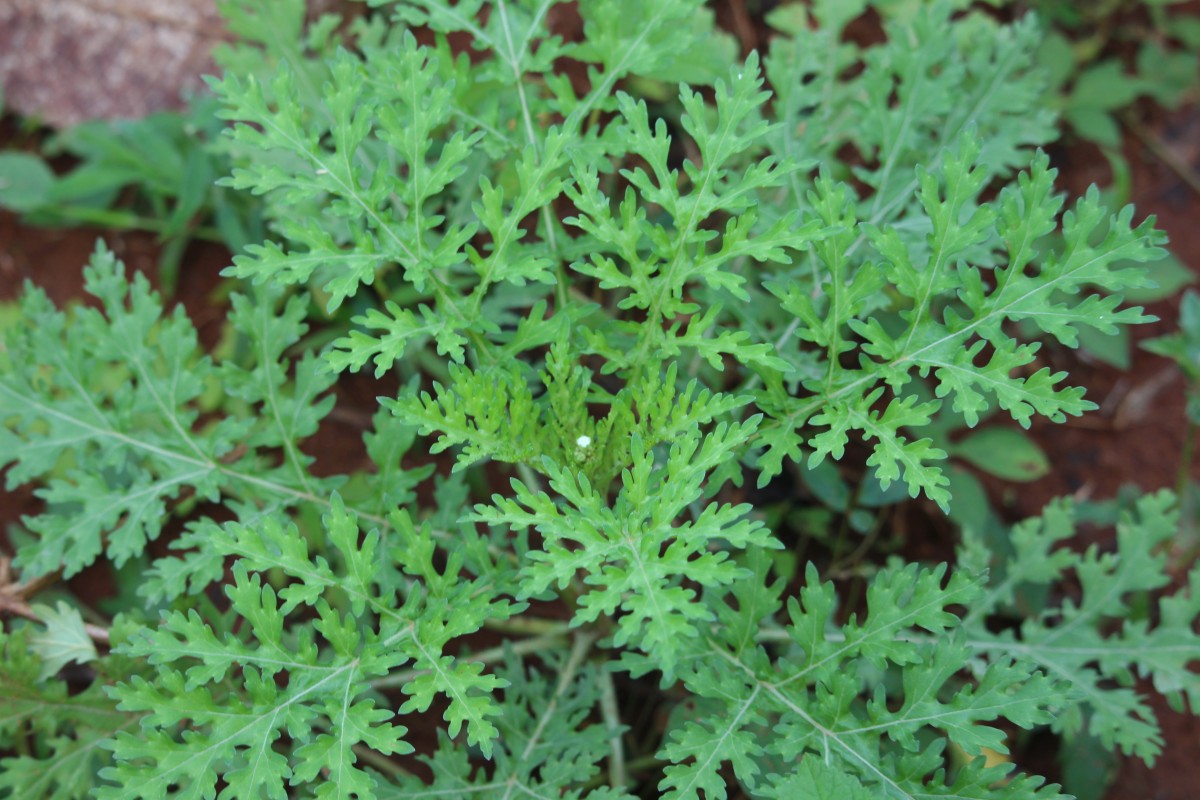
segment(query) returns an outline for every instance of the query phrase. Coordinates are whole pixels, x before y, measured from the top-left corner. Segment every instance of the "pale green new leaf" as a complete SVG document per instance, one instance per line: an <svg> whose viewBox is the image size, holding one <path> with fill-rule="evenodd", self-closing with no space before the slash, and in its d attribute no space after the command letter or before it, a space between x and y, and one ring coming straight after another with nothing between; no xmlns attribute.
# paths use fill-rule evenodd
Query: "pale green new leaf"
<svg viewBox="0 0 1200 800"><path fill-rule="evenodd" d="M537 597L553 586L564 586L580 572L589 588L579 599L576 624L623 612L617 619L616 645L629 644L653 654L663 672L672 672L680 649L700 635L700 624L713 618L686 580L710 587L729 585L746 573L730 559L728 549L779 546L758 521L745 518L749 507L710 503L688 521L677 521L702 495L704 478L728 459L752 435L758 420L753 418L745 423L721 424L706 438L687 432L674 442L661 463L637 436L632 444L632 465L622 473L619 492L610 506L605 487L594 487L587 478L547 460L543 466L553 491L564 500L560 506L546 494L513 480L514 498L493 495L492 505L475 507L481 521L516 529L535 528L543 538L542 550L530 550L522 578L524 594Z"/></svg>
<svg viewBox="0 0 1200 800"><path fill-rule="evenodd" d="M53 607L35 604L30 609L44 622L45 630L34 633L29 639L29 648L42 659L42 670L38 678L43 681L57 674L67 663L85 664L97 657L97 651L86 629L80 612L62 600Z"/></svg>
<svg viewBox="0 0 1200 800"><path fill-rule="evenodd" d="M508 462L534 461L541 453L540 408L535 404L530 390L520 372L512 367L474 371L464 368L451 367L451 374L454 384L447 388L435 383L433 393L423 392L418 396L407 393L395 400L385 399L382 404L406 424L416 426L423 435L438 433L438 438L430 452L437 453L454 446L464 446L455 467L461 469L483 458L496 458Z"/></svg>

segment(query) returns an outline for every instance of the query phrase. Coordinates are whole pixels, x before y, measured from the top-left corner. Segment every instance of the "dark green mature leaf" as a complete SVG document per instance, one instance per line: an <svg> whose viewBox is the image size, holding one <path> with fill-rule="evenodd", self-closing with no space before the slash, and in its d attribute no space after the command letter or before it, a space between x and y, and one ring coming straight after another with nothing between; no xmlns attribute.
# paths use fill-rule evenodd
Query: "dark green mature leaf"
<svg viewBox="0 0 1200 800"><path fill-rule="evenodd" d="M0 745L10 752L15 741L30 737L39 742L38 748L0 758L0 797L17 800L31 796L48 800L83 800L95 789L97 773L110 759L103 745L113 735L136 724L137 717L120 712L103 693L104 680L100 679L81 691L72 691L66 682L53 678L44 681L45 666L31 648L32 627L24 626L8 631L0 631Z"/></svg>
<svg viewBox="0 0 1200 800"><path fill-rule="evenodd" d="M19 565L32 576L61 567L71 576L105 552L118 566L138 554L160 534L169 515L188 494L209 500L262 498L288 505L303 501L337 483L310 475L311 459L297 448L333 406L330 399L320 399L333 380L317 371L315 360L302 358L291 377L283 353L304 331L302 304L294 300L276 317L273 293L234 300L233 324L247 342L249 368L227 363L218 368L198 348L195 329L180 312L167 316L144 275L126 278L123 265L101 245L85 273L85 287L99 302L100 308L76 307L69 315L54 308L44 293L31 287L22 298L23 324L9 331L5 339L8 367L0 378L0 414L12 445L3 450L9 487L47 476L47 487L38 492L48 505L46 511L25 521L39 538L19 554ZM245 403L213 425L198 425L206 391L218 383ZM281 461L268 454L277 448L284 453Z"/></svg>
<svg viewBox="0 0 1200 800"><path fill-rule="evenodd" d="M760 633L753 642L728 627L714 627L711 635L689 648L680 677L691 691L715 704L703 720L688 721L672 733L662 755L673 762L660 786L667 798L726 797L726 784L720 768L728 762L743 785L780 798L814 772L811 768L792 776L761 774L759 765L767 756L803 764L816 759L852 793L870 789L870 796L909 798L944 796L988 798L1059 798L1054 786L1041 789L1041 780L1020 777L1007 787L998 782L1008 768L961 770L951 782L946 779L941 745L928 745L928 729L937 729L972 754L984 747L1004 750L1004 731L990 724L1003 717L1024 728L1049 723L1063 703L1062 683L1016 659L995 661L977 686L963 685L957 677L976 655L957 632L963 620L950 609L978 605L981 582L962 573L906 567L882 572L869 584L866 613L840 626L834 622L835 595L832 584L820 583L811 564L802 590L789 603L788 647L774 660L760 641L779 641ZM735 592L738 609L748 604L759 613L778 606L777 591L761 583L761 572ZM899 676L899 683L879 680L888 674Z"/></svg>
<svg viewBox="0 0 1200 800"><path fill-rule="evenodd" d="M227 589L233 618L249 623L237 633L192 613L167 613L160 626L141 631L119 650L158 667L154 681L136 678L112 691L122 710L144 712L140 735L119 735L113 748L118 764L105 775L121 787L100 792L107 798L176 796L181 790L200 796L210 794L219 777L227 784L221 797L242 797L265 790L270 796L286 796L285 785L314 784L316 797L374 796L376 779L359 766L358 744L384 755L411 751L393 711L379 707L368 682L411 662L417 674L403 689L410 696L399 712L426 711L436 693L449 701L445 715L452 736L465 725L469 742L489 753L496 735L494 690L504 682L443 652L449 640L478 629L488 617L510 615L509 606L486 593L486 583L457 579L461 558L439 572L431 562L434 551L428 530L416 530L401 511L394 517L395 541L390 546L375 529L362 538L356 519L335 495L326 518L326 555L313 554L295 526L283 527L273 518L253 527L231 522L209 544L223 554L237 556L233 582ZM280 570L292 581L278 590L262 580L262 571ZM305 742L288 756L278 749L284 734ZM310 624L293 628L288 619L303 609L316 617ZM411 578L425 578L427 592L407 592ZM235 674L243 691L228 695L226 679Z"/></svg>
<svg viewBox="0 0 1200 800"><path fill-rule="evenodd" d="M1178 513L1173 495L1165 491L1139 498L1135 509L1123 513L1117 527L1116 552L1103 552L1094 545L1082 554L1054 546L1075 534L1071 505L1063 501L1050 507L1043 518L1026 521L1013 532L1014 554L1007 559L994 556L992 586L983 602L975 604L966 623L972 647L982 651L1011 655L1067 683L1073 689L1072 703L1054 720L1054 727L1069 734L1084 728L1107 748L1115 748L1150 761L1162 750L1162 736L1146 698L1132 688L1136 675L1146 678L1177 707L1200 708L1200 681L1194 669L1200 661L1200 639L1193 626L1200 613L1200 570L1192 569L1186 589L1159 599L1154 625L1144 609L1146 597L1168 583L1166 545L1176 533ZM989 614L1012 615L1020 609L1022 593L1053 582L1069 569L1081 585L1081 596L1026 618L1018 630L996 634L982 624ZM978 568L989 560L980 540L970 538L960 559Z"/></svg>
<svg viewBox="0 0 1200 800"><path fill-rule="evenodd" d="M701 624L712 620L711 611L701 604L687 580L709 587L727 586L747 574L730 559L726 548L779 547L758 521L746 518L748 506L709 504L690 521L676 522L701 496L706 475L727 460L755 431L757 418L744 423L719 425L707 439L687 432L674 442L661 463L638 436L633 439L631 466L622 473L620 489L612 506L606 500L607 488L593 486L587 478L547 460L543 468L550 478L550 488L565 501L561 509L550 496L513 480L514 498L494 495L492 505L475 507L481 521L516 529L535 528L544 539L543 550L530 551L522 579L524 595L537 597L553 586L564 587L580 570L590 587L579 599L575 620L582 623L621 611L613 644L630 644L653 654L660 669L671 675L681 648L701 634Z"/></svg>
<svg viewBox="0 0 1200 800"><path fill-rule="evenodd" d="M588 720L600 701L604 679L597 666L584 661L590 640L581 633L569 653L550 652L543 669L525 666L510 650L500 674L506 682L506 700L496 724L503 734L494 756L495 771L488 773L472 769L466 751L443 736L436 753L426 760L435 776L430 786L414 776L405 777L398 785L379 791L379 798L407 798L461 796L509 796L560 797L569 800L606 800L629 799L633 796L613 787L582 790L572 788L586 784L598 774L598 762L609 753L610 741L621 733Z"/></svg>
<svg viewBox="0 0 1200 800"><path fill-rule="evenodd" d="M1059 421L1092 408L1078 387L1060 386L1065 375L1044 368L1024 376L1017 374L1033 362L1038 346L1017 343L1004 329L1005 322L1027 320L1065 345L1076 346L1079 325L1112 333L1117 325L1150 321L1138 308L1119 309L1121 289L1145 284L1144 271L1133 265L1160 258L1165 238L1149 220L1133 228L1131 207L1109 216L1094 190L1063 215L1064 250L1041 254L1038 242L1053 230L1062 199L1052 193L1053 172L1043 154L992 202L979 202L985 175L977 163L980 143L968 135L944 161L941 178L919 169L919 196L929 228L927 257L919 262L899 228L866 227L866 234L885 265L866 264L859 269L877 274L872 280L856 277L843 301L844 267L837 266L851 244L846 234L814 248L829 269L825 313L782 280L770 288L800 321L798 335L828 347L825 378L805 381L808 398L769 396L767 405L780 422L763 433L770 452L760 482L775 474L784 454L794 458L802 440L795 426L805 422L829 429L807 438L815 463L828 454L839 459L853 429L876 441L872 460L884 485L902 476L914 497L920 490L945 508L948 498L941 469L931 463L946 455L925 440L910 442L898 435L901 428L923 426L938 407L904 391L907 383L932 374L938 398L948 398L970 426L996 405L1027 428L1034 413ZM867 317L866 294L854 287L883 278L910 304L890 330L877 315ZM813 197L827 222L838 217L846 227L855 225L855 208L828 182ZM845 367L835 355L854 348L861 354L856 367ZM1085 293L1096 286L1117 294ZM894 399L886 401L884 383Z"/></svg>
<svg viewBox="0 0 1200 800"><path fill-rule="evenodd" d="M757 152L770 128L760 113L767 98L757 57L753 55L716 86L717 111L711 122L699 94L685 88L679 97L685 111L680 122L699 150L699 165L685 160L682 175L668 164L671 139L663 119L651 126L646 106L621 93L617 96L623 123L618 132L626 147L649 164L620 173L631 183L615 217L593 166L577 165L566 193L579 210L579 215L565 220L597 241L602 249L571 267L581 274L597 279L601 288L622 291L621 309L643 309L653 325L627 321L611 323L608 340L627 338L635 343L629 348L606 347L599 350L609 361L605 371L639 370L649 355L664 359L693 349L720 369L723 355L739 363L786 369L769 344L751 344L746 336L722 331L709 339L707 334L718 329L719 307L690 320L683 336L677 319L698 310L685 296L685 288L694 283L745 302L744 278L728 267L745 261L790 263L790 252L803 249L826 232L816 219L802 225L798 214L786 215L770 228L755 232L758 193L780 186L798 165L769 156L743 164L746 155ZM706 221L717 214L730 216L723 235L705 226ZM646 204L662 208L671 224L648 222ZM659 321L675 322L663 331ZM692 191L680 191L683 179Z"/></svg>
<svg viewBox="0 0 1200 800"><path fill-rule="evenodd" d="M800 797L809 798L813 800L874 800L875 795L871 793L863 783L852 776L827 765L815 756L808 756L803 759L796 771L769 789L763 796L783 800Z"/></svg>

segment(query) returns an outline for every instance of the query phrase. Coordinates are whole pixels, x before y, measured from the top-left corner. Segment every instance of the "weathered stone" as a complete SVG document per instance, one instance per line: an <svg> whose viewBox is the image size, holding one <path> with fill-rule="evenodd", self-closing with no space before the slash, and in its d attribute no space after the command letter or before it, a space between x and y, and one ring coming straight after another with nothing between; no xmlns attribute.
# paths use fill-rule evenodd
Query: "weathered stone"
<svg viewBox="0 0 1200 800"><path fill-rule="evenodd" d="M213 0L0 0L0 80L6 108L62 128L87 120L143 116L154 111L180 107L184 94L202 88L202 74L215 72L210 51L229 36ZM332 6L327 0L309 5Z"/></svg>

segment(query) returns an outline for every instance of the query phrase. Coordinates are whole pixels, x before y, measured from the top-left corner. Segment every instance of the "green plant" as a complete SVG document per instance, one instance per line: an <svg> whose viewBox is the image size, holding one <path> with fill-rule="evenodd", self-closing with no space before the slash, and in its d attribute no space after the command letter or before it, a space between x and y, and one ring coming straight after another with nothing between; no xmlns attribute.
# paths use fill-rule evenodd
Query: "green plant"
<svg viewBox="0 0 1200 800"><path fill-rule="evenodd" d="M0 152L0 208L21 214L26 224L54 227L92 225L111 230L141 230L155 233L163 244L158 266L159 285L172 295L185 246L194 239L218 242L236 252L264 237L261 203L245 193L232 192L214 182L227 171L237 154L220 135L224 125L217 116L218 100L207 93L189 97L183 111L161 111L140 119L87 122L43 138L30 135L25 147ZM343 40L334 31L341 18L328 14L305 31L305 3L294 0L251 6L229 0L220 3L233 40L217 48L216 61L247 74L270 75L278 63L286 63L304 77L303 85L315 96L326 75L324 57ZM55 158L76 162L58 176L50 163ZM30 153L29 143L39 145Z"/></svg>
<svg viewBox="0 0 1200 800"><path fill-rule="evenodd" d="M208 144L220 134L221 124L215 117L216 101L210 96L195 97L185 112L160 112L141 119L112 122L90 121L49 137L39 153L20 151L0 152L0 208L20 213L28 224L51 227L91 225L120 230L142 230L155 233L164 245L159 262L160 279L168 292L172 291L185 247L194 239L220 242L236 250L262 237L264 230L254 199L214 185L215 178L228 169L228 162ZM57 176L47 160L64 156L79 161L68 172Z"/></svg>
<svg viewBox="0 0 1200 800"><path fill-rule="evenodd" d="M1190 288L1183 296L1180 306L1178 331L1143 342L1142 346L1145 350L1168 358L1175 362L1184 377L1185 387L1187 427L1184 434L1177 486L1183 520L1182 539L1189 548L1196 549L1200 533L1197 529L1198 499L1200 489L1191 478L1190 469L1196 445L1197 428L1200 424L1200 295Z"/></svg>
<svg viewBox="0 0 1200 800"><path fill-rule="evenodd" d="M1046 66L1052 85L1052 105L1061 112L1064 121L1075 134L1100 146L1113 168L1115 181L1126 194L1129 168L1120 152L1122 121L1143 139L1151 136L1129 112L1136 101L1146 98L1168 108L1176 108L1186 100L1196 100L1196 73L1200 66L1200 19L1178 0L1108 0L1086 4L1066 3L1059 0L1035 0L1012 4L1037 10L1051 28L1040 46L1039 61ZM1172 169L1180 167L1159 142L1147 141L1155 154L1166 158ZM1132 51L1132 58L1126 58L1121 49Z"/></svg>
<svg viewBox="0 0 1200 800"><path fill-rule="evenodd" d="M891 18L885 42L863 48L843 42L843 29L866 4L815 3L812 21L730 69L710 90L680 89L678 119L652 119L646 104L617 89L624 79L662 80L678 54L712 45L692 0L580 2L584 39L570 43L545 30L553 0L418 1L391 7L392 25L369 22L355 49L330 52L324 89L314 94L286 61L269 83L231 72L213 83L242 159L226 185L263 194L276 238L237 257L229 273L248 282L231 302L229 346L206 355L192 327L101 247L85 273L95 304L61 312L31 285L4 340L0 440L9 486L38 481L45 508L16 533L21 583L110 561L126 585L94 651L78 605L69 600L4 633L0 735L8 747L0 789L56 797L628 797L636 787L673 798L756 796L1055 798L1059 788L976 757L957 765L946 754L1006 750L1006 730L1046 725L1151 760L1162 741L1135 674L1177 703L1197 703L1199 571L1185 590L1156 601L1175 518L1170 494L1147 497L1120 523L1116 553L1058 548L1074 531L1070 506L1058 503L999 542L968 529L956 566L889 562L867 574L862 604L841 595L815 564L788 570L789 530L770 530L742 480L789 483L831 459L860 464L863 479L950 507L944 452L924 434L945 402L971 427L990 412L1060 420L1094 406L1037 358L1042 342L1012 337L1013 322L1070 347L1084 326L1107 330L1148 319L1119 296L1146 280L1137 264L1159 258L1164 236L1127 209L1109 215L1093 191L1065 211L1040 145L1051 136L1050 118L1036 111L1041 79L1031 60L1039 32L1030 19L1009 27L939 2ZM319 475L305 447L332 409L338 374L370 367L387 387L364 443L372 467L358 474ZM665 724L647 745L624 733L633 711L626 694L644 674L659 680ZM306 337L312 299L328 310L351 306L356 327L319 352ZM405 759L437 716L445 721L422 769ZM73 694L53 670L70 660L87 662L89 682ZM555 70L567 59L586 65L586 91ZM150 549L173 519L185 528L163 556Z"/></svg>

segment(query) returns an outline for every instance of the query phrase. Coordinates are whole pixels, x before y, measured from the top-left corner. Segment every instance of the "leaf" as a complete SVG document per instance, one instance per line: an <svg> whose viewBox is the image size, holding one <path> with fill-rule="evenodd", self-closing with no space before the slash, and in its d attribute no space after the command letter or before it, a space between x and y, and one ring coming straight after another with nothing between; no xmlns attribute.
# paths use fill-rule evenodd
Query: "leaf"
<svg viewBox="0 0 1200 800"><path fill-rule="evenodd" d="M40 292L26 293L22 307L29 322L7 337L14 368L0 381L0 409L20 438L33 440L32 448L16 450L16 466L8 476L10 486L48 472L65 452L75 455L78 466L53 480L41 493L51 505L49 512L26 522L40 537L39 546L25 550L19 561L35 575L65 565L68 576L90 563L100 553L102 532L115 530L107 548L118 564L139 551L160 532L165 504L187 484L203 495L211 495L216 488L214 460L222 450L214 439L189 434L196 412L187 406L199 396L208 364L196 354L195 331L182 316L161 320L161 308L143 276L127 282L123 268L101 245L86 275L87 289L103 303L105 314L90 308L74 314L71 337L62 337L68 321ZM107 371L115 363L120 376L136 379L139 392L121 391ZM135 416L140 433L132 440L123 434ZM121 404L120 411L108 405L106 394ZM129 469L145 463L147 471Z"/></svg>
<svg viewBox="0 0 1200 800"><path fill-rule="evenodd" d="M685 434L671 445L665 464L658 465L640 440L633 441L633 464L622 474L620 491L613 507L607 504L602 493L581 474L575 474L548 460L543 464L553 491L563 499L562 509L546 492L535 492L519 481L513 481L514 499L494 494L491 505L478 505L475 510L479 520L519 530L533 527L543 536L544 546L528 554L529 563L522 572L523 595L535 597L554 585L563 586L580 570L591 588L581 596L575 620L585 623L620 610L614 644L630 644L654 654L660 668L669 674L683 645L700 634L700 624L712 619L684 578L712 588L729 584L744 574L717 544L723 541L738 549L754 546L777 547L774 540L759 522L745 518L748 507L710 503L689 522L674 522L701 495L704 476L732 456L733 451L753 433L757 419L745 423L720 425L702 443L696 434Z"/></svg>
<svg viewBox="0 0 1200 800"><path fill-rule="evenodd" d="M730 715L715 714L703 722L691 721L674 731L668 744L661 751L661 756L675 762L664 768L664 777L658 786L662 797L671 799L709 797L724 799L728 797L725 778L717 771L721 762L732 761L741 780L753 787L757 770L756 761L763 753L763 746L748 726L765 723L765 718L754 712L751 695L750 701L735 707ZM689 758L691 763L677 763Z"/></svg>
<svg viewBox="0 0 1200 800"><path fill-rule="evenodd" d="M841 626L834 623L835 595L832 584L820 582L811 563L798 597L789 601L787 639L796 646L772 658L762 644L782 640L762 630L758 643L748 646L736 629L714 627L708 640L695 644L681 676L686 687L703 700L704 721L686 721L670 734L661 755L673 761L660 788L671 798L726 797L722 765L728 763L743 786L771 797L788 797L809 778L825 778L853 795L914 798L936 795L988 798L1061 798L1038 778L1018 777L1006 785L996 781L1012 767L984 768L980 758L946 780L941 739L926 745L928 727L939 728L970 749L1005 746L1003 730L989 723L1006 716L1023 727L1048 723L1064 701L1060 682L1011 658L993 664L977 686L962 686L955 677L975 656L957 635L962 620L950 609L978 604L981 582L941 566L931 571L912 565L879 573L868 586L866 613ZM779 604L758 574L736 591L737 607L749 602L758 614ZM791 766L800 757L801 770L789 776L759 774L765 756ZM899 667L902 684L880 684L877 677ZM825 769L802 767L815 760Z"/></svg>
<svg viewBox="0 0 1200 800"><path fill-rule="evenodd" d="M0 156L0 207L19 213L34 211L43 203L54 181L53 171L37 156L16 152L2 152Z"/></svg>
<svg viewBox="0 0 1200 800"><path fill-rule="evenodd" d="M467 340L453 323L437 316L432 309L423 304L418 309L419 315L390 302L386 306L388 315L373 308L353 321L365 328L379 330L381 334L371 335L359 330L351 331L350 335L335 342L336 349L325 357L334 371L359 370L370 360L376 365L375 378L382 377L403 356L411 341L418 343L431 338L436 341L439 355L445 355L458 364L464 362Z"/></svg>
<svg viewBox="0 0 1200 800"><path fill-rule="evenodd" d="M498 368L487 372L451 367L450 375L455 382L450 388L435 384L433 393L422 392L418 398L409 395L383 401L382 405L407 424L416 426L423 435L438 432L439 438L430 452L437 453L457 445L465 445L454 468L461 469L483 458L495 458L512 462L536 460L541 451L540 409L534 404L532 394L518 371L512 368Z"/></svg>
<svg viewBox="0 0 1200 800"><path fill-rule="evenodd" d="M764 796L785 800L789 798L811 798L811 800L874 800L874 796L861 782L851 775L828 766L817 757L806 756L795 771L772 786Z"/></svg>
<svg viewBox="0 0 1200 800"><path fill-rule="evenodd" d="M398 508L408 506L416 501L415 488L435 471L434 465L428 464L410 469L404 467L404 459L415 442L416 430L382 408L375 414L373 430L363 435L368 454L379 470L369 481L369 490L374 502L366 506L380 514L386 514Z"/></svg>
<svg viewBox="0 0 1200 800"><path fill-rule="evenodd" d="M463 750L443 735L433 756L425 759L434 776L431 785L414 776L406 776L397 786L381 789L379 798L404 798L426 794L448 794L487 793L499 784L512 786L527 795L595 799L632 797L616 788L604 788L588 791L573 788L588 783L599 774L599 762L607 755L609 742L617 732L587 718L600 701L604 677L595 665L581 662L589 639L581 634L570 650L545 650L548 663L538 666L522 664L511 648L507 648L501 674L508 686L499 727L505 731L495 755L496 773L489 775L472 770Z"/></svg>
<svg viewBox="0 0 1200 800"><path fill-rule="evenodd" d="M78 610L61 600L53 607L37 604L30 608L42 621L46 628L30 637L29 646L42 660L42 669L38 679L43 681L55 675L68 663L85 664L98 656L95 646L87 632L82 618Z"/></svg>
<svg viewBox="0 0 1200 800"><path fill-rule="evenodd" d="M294 365L283 353L304 332L302 302L293 301L276 317L274 293L260 293L258 301L234 296L233 324L248 346L247 367L225 362L217 368L198 346L196 330L181 313L167 315L142 274L127 279L123 265L100 245L85 273L85 286L101 307L77 307L67 314L55 309L43 293L31 289L22 299L23 324L4 332L10 368L0 378L0 413L15 444L9 450L9 487L44 477L47 485L37 492L48 504L45 511L24 521L37 538L18 553L18 561L31 577L61 568L71 576L105 553L117 566L141 554L188 495L208 500L260 498L293 505L338 484L338 479L317 479L308 472L312 459L301 452L297 443L315 433L318 423L332 407L332 398L322 398L333 378L318 372L314 358L302 358ZM219 380L242 405L226 411L214 425L198 425L206 391Z"/></svg>
<svg viewBox="0 0 1200 800"><path fill-rule="evenodd" d="M685 111L680 123L700 150L700 165L686 162L682 170L692 191L680 192L679 173L668 164L670 137L661 119L652 125L645 104L618 93L625 147L647 159L647 166L621 172L637 191L628 190L615 219L600 188L598 172L589 165L577 165L573 175L576 184L565 191L581 213L564 221L605 244L605 249L571 265L575 271L599 279L601 288L630 290L621 302L622 309L645 309L651 318L672 321L697 309L683 297L690 282L745 301L744 278L728 269L742 259L789 264L792 255L828 232L816 219L803 224L796 214L786 215L770 227L755 229L759 218L753 199L757 193L780 186L797 164L770 157L746 163L741 155L758 147L770 127L760 116L767 95L756 55L716 84L717 108L715 119L706 114L701 95L685 87L679 97ZM608 371L629 371L654 352L668 359L686 348L695 350L717 368L723 354L771 368L786 368L766 344L751 344L741 333L721 333L708 340L703 335L720 311L716 309L690 323L684 336L677 321L664 333L658 325L618 324L638 341L632 352L612 353ZM671 227L646 222L645 203L660 206L674 223ZM720 212L731 216L722 235L703 226L706 220ZM607 251L619 255L623 265L607 255Z"/></svg>
<svg viewBox="0 0 1200 800"><path fill-rule="evenodd" d="M1004 333L1003 322L1026 320L1067 346L1078 346L1078 327L1089 326L1105 334L1150 319L1137 308L1119 309L1120 295L1081 294L1091 285L1115 292L1147 282L1139 264L1161 258L1163 238L1150 219L1133 228L1131 206L1110 217L1093 189L1063 216L1064 247L1032 266L1039 254L1035 243L1052 231L1060 200L1051 193L1053 174L1044 155L1036 157L1028 172L1006 187L995 202L980 204L974 199L983 184L979 141L966 135L955 152L946 155L941 178L921 170L919 198L931 230L922 248L894 228L867 228L866 234L885 261L888 281L914 304L888 329L878 315L846 320L862 341L857 369L831 357L825 364L826 377L804 381L812 395L800 398L776 396L766 402L784 429L769 433L765 478L772 476L786 453L799 453L799 426L807 423L828 428L807 438L816 464L827 454L840 459L852 430L876 441L869 465L877 466L884 486L902 475L912 494L922 490L945 508L944 474L930 463L945 455L925 442L910 442L899 434L899 427L924 425L938 407L903 389L917 375L935 374L937 398L948 398L971 426L996 404L1027 428L1035 412L1058 421L1092 408L1080 388L1060 385L1065 375L1045 368L1022 377L1015 373L1033 362L1038 345L1021 344ZM798 335L826 345L832 355L845 348L836 341L841 319L824 328L817 306L780 284L772 290L809 330ZM989 288L972 259L989 260L980 249L988 242L1005 247L1008 263L990 267L995 285ZM843 198L827 194L826 219L838 217L853 225L855 210ZM835 261L846 257L833 240L815 249ZM871 408L883 395L883 382L898 396L881 411ZM941 295L945 309L935 314L933 303ZM841 283L837 267L832 269L835 285ZM863 314L850 304L849 314Z"/></svg>
<svg viewBox="0 0 1200 800"><path fill-rule="evenodd" d="M1055 717L1053 727L1070 735L1085 730L1105 746L1152 762L1163 746L1161 732L1145 697L1132 688L1135 673L1148 678L1177 706L1200 702L1200 682L1190 667L1200 660L1200 640L1191 627L1200 613L1200 571L1192 569L1186 590L1159 600L1155 626L1144 612L1134 610L1148 593L1162 588L1168 581L1161 545L1175 535L1178 513L1172 493L1164 491L1139 498L1134 508L1123 512L1117 525L1117 551L1103 554L1095 545L1082 554L1051 547L1074 534L1074 514L1066 502L1050 507L1043 518L1027 521L1013 532L1014 555L1007 559L995 557L1001 567L987 596L990 603L973 609L967 624L979 650L1019 658L1065 681L1073 689L1066 708ZM990 633L981 624L988 614L1012 615L1018 609L1027 585L1045 585L1061 579L1067 569L1073 571L1083 590L1078 602L1068 600L1024 621L1017 632ZM968 552L979 552L974 542Z"/></svg>
<svg viewBox="0 0 1200 800"><path fill-rule="evenodd" d="M19 754L11 753L0 760L0 796L16 798L29 796L54 800L83 800L95 788L97 772L110 762L109 753L101 746L117 732L136 724L136 719L115 710L115 704L105 697L103 691L109 674L124 667L110 656L92 659L88 667L97 673L91 684L81 689L54 678L52 673L45 679L38 677L46 671L46 664L34 653L33 644L37 633L32 625L0 633L0 736L11 742L15 736L33 737L40 744L36 751ZM59 613L53 609L45 609L52 615Z"/></svg>
<svg viewBox="0 0 1200 800"><path fill-rule="evenodd" d="M946 480L938 468L930 466L925 462L945 459L945 452L932 446L930 438L910 441L896 433L901 426L921 427L928 423L937 406L937 402L919 404L913 396L891 402L882 413L871 409L884 392L881 388L851 404L832 405L811 419L813 424L830 426L828 430L812 438L813 453L809 460L810 467L818 465L827 454L839 460L848 441L847 431L854 429L862 430L865 436L878 442L867 464L876 467L876 476L885 490L896 479L903 477L908 486L910 495L915 497L922 488L929 497L944 506L950 498L944 487Z"/></svg>
<svg viewBox="0 0 1200 800"><path fill-rule="evenodd" d="M1051 465L1045 454L1032 439L1022 432L1008 428L990 426L971 434L954 444L951 453L962 458L979 469L1006 480L1023 482L1037 479L1049 473Z"/></svg>
<svg viewBox="0 0 1200 800"><path fill-rule="evenodd" d="M447 696L451 736L465 723L469 742L489 752L497 730L489 719L496 711L490 693L504 682L441 652L448 639L477 629L491 612L491 599L473 580L429 586L429 599L413 594L398 607L393 602L404 581L382 556L378 530L361 539L357 521L335 495L324 521L329 546L325 553L339 562L337 570L324 555L312 555L295 525L285 528L273 517L254 527L232 523L210 545L225 555L236 555L233 583L226 588L233 619L246 619L247 629L237 634L192 612L167 614L158 627L142 629L120 652L142 658L158 668L153 681L135 676L112 691L123 710L145 713L141 736L119 735L113 748L118 764L104 774L121 788L103 790L102 797L165 797L173 784L201 794L213 792L219 776L227 783L222 795L237 798L253 791L283 797L286 785L315 784L320 797L373 795L377 780L360 766L354 747L360 744L382 755L412 752L393 711L377 707L368 682L411 661L419 673L403 687L409 698L399 712L426 711L435 693ZM428 533L395 521L408 553L401 562L412 577L436 579ZM277 591L263 580L259 570L280 570L294 581ZM313 616L294 639L288 619L299 610ZM285 756L276 744L285 733L304 742ZM222 697L221 684L235 674L245 690ZM348 611L334 610L329 601L342 592L350 601Z"/></svg>

